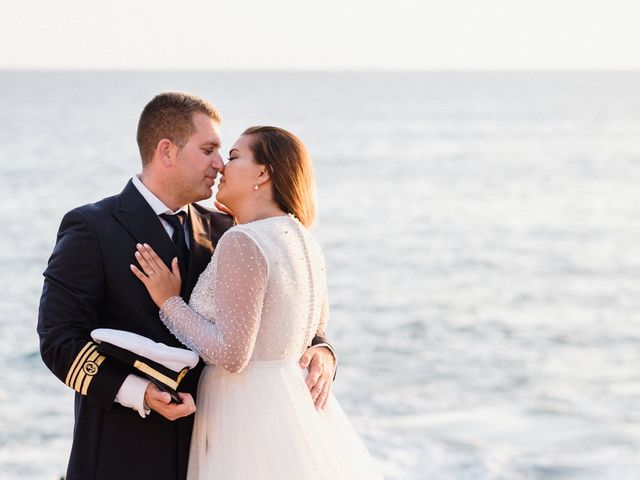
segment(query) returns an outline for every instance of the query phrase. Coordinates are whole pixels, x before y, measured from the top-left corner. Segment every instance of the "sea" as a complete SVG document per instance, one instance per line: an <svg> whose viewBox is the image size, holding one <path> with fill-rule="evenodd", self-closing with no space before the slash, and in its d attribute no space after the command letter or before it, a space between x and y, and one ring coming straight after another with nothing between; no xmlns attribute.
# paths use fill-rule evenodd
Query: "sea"
<svg viewBox="0 0 640 480"><path fill-rule="evenodd" d="M298 134L310 150L316 173L320 216L314 230L326 253L331 309L328 334L338 354L339 369L332 389L388 480L640 480L640 71L559 72L447 71L435 72L210 72L0 71L0 473L1 479L58 479L65 471L73 428L73 393L41 363L35 329L44 271L64 212L116 193L141 169L135 138L139 112L156 93L173 90L195 93L211 100L222 111L223 156L245 128L254 125L278 125Z"/></svg>

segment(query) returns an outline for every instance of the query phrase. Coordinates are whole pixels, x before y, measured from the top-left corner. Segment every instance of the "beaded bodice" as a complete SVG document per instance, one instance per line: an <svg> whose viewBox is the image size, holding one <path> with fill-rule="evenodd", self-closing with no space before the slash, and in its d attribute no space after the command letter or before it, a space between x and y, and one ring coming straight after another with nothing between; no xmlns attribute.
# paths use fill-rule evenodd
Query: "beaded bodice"
<svg viewBox="0 0 640 480"><path fill-rule="evenodd" d="M221 237L210 263L201 275L192 293L189 305L177 296L166 301L160 312L161 319L181 342L198 353L206 363L220 365L233 372L239 371L250 361L276 360L300 356L320 328L324 330L328 311L325 269L322 251L310 232L295 217L287 215L269 218L233 227Z"/></svg>

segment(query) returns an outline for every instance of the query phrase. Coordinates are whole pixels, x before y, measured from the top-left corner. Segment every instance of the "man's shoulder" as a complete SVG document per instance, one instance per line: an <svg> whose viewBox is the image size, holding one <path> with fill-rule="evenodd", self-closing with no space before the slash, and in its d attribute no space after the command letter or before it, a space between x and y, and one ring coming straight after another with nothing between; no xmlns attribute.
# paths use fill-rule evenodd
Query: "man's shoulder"
<svg viewBox="0 0 640 480"><path fill-rule="evenodd" d="M62 221L63 226L67 222L73 222L88 223L96 225L106 224L110 224L111 219L113 219L113 213L122 209L124 205L129 204L134 206L143 201L143 197L138 193L131 181L129 181L121 192L104 198L95 202L86 204L73 208L64 215Z"/></svg>
<svg viewBox="0 0 640 480"><path fill-rule="evenodd" d="M77 208L89 212L97 212L106 210L110 210L118 206L120 202L121 193L119 193L114 195L106 197L102 199L95 202L85 204Z"/></svg>
<svg viewBox="0 0 640 480"><path fill-rule="evenodd" d="M80 214L82 216L88 218L93 218L99 216L108 214L116 208L119 204L119 199L121 194L116 194L92 203L88 203L71 209L66 215Z"/></svg>

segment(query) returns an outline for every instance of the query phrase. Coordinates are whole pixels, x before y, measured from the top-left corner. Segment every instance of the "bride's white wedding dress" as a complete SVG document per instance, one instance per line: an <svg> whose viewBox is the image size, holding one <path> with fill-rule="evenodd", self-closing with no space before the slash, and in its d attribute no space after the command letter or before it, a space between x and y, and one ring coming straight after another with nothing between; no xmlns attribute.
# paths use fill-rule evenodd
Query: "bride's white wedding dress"
<svg viewBox="0 0 640 480"><path fill-rule="evenodd" d="M188 306L178 297L169 298L161 310L161 318L177 338L200 355L207 364L200 380L189 462L188 480L228 480L377 479L381 477L363 443L331 394L325 411L317 411L305 382L305 373L297 362L318 330L324 330L328 312L324 259L320 248L308 230L292 216L279 216L235 226L221 237L210 263L201 276L193 292Z"/></svg>

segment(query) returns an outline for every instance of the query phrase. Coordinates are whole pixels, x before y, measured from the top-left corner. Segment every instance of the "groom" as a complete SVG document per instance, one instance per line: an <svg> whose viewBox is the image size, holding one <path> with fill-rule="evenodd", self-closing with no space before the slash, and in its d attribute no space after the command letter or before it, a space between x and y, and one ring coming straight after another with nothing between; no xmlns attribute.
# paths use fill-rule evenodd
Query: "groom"
<svg viewBox="0 0 640 480"><path fill-rule="evenodd" d="M198 97L179 93L162 93L145 106L138 124L137 140L142 160L142 173L132 178L120 194L71 210L62 219L55 246L46 269L38 322L42 359L56 376L76 391L73 441L67 473L67 480L152 478L183 480L186 475L196 390L202 364L188 373L180 385L182 404L171 403L170 396L123 364L99 354L90 335L94 328L108 328L127 330L175 347L181 346L159 320L158 311L143 285L130 271L137 243L149 243L168 265L173 257L184 258L183 296L187 302L200 274L208 263L219 237L232 225L232 217L193 203L210 197L216 175L223 166L220 154L220 116L212 104ZM308 348L299 362L310 370L307 382L317 405L324 403L335 366L335 358L324 337L316 337L312 343L317 348Z"/></svg>

